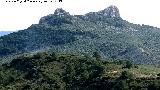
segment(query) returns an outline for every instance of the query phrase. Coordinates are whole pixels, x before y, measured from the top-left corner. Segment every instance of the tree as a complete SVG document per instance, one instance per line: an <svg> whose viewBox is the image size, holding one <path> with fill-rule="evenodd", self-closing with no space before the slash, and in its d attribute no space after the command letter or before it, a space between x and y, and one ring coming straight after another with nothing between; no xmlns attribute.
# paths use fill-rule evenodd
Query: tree
<svg viewBox="0 0 160 90"><path fill-rule="evenodd" d="M131 69L133 66L132 62L128 61L126 61L125 68Z"/></svg>
<svg viewBox="0 0 160 90"><path fill-rule="evenodd" d="M101 60L101 55L97 52L93 52L93 57L97 60Z"/></svg>
<svg viewBox="0 0 160 90"><path fill-rule="evenodd" d="M133 79L133 74L128 72L129 71L122 71L120 78L121 79Z"/></svg>
<svg viewBox="0 0 160 90"><path fill-rule="evenodd" d="M120 80L116 82L116 83L111 90L130 90L129 86L129 82L128 84L127 80Z"/></svg>
<svg viewBox="0 0 160 90"><path fill-rule="evenodd" d="M57 56L55 52L52 52L48 57L48 61L51 62L57 60Z"/></svg>
<svg viewBox="0 0 160 90"><path fill-rule="evenodd" d="M157 76L158 79L160 79L160 73L158 73Z"/></svg>
<svg viewBox="0 0 160 90"><path fill-rule="evenodd" d="M35 59L38 59L42 58L43 59L47 57L48 55L48 53L46 52L39 52L33 56Z"/></svg>

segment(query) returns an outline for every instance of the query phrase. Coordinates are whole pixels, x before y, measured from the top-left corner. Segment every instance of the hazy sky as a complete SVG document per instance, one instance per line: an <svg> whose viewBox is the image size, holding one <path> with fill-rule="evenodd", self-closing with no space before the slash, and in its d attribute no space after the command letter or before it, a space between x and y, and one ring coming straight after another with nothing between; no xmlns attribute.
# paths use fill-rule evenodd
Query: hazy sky
<svg viewBox="0 0 160 90"><path fill-rule="evenodd" d="M27 3L21 2L23 3L17 2L13 2L15 3L10 2L10 3L5 0L0 0L0 31L9 31L20 30L24 29L28 27L32 24L36 24L38 23L40 18L49 14L53 14L55 9L58 8L62 8L68 12L73 15L84 14L88 12L92 12L102 10L110 5L114 5L118 7L119 8L121 17L126 20L133 23L150 25L155 26L160 28L160 5L160 0L63 0L63 2L61 3L57 2L59 1L52 0L53 2L48 2L51 1L51 0L45 0L48 1L47 3L35 3L25 2ZM26 1L24 0L18 0L20 1ZM37 0L40 1L45 1L43 0ZM18 1L17 0L13 0L16 1Z"/></svg>

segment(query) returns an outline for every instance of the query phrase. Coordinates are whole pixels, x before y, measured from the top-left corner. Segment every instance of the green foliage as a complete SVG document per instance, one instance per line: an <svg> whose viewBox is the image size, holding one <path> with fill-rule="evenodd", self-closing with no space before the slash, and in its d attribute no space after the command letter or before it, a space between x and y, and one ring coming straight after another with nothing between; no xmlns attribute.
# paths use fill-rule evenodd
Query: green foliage
<svg viewBox="0 0 160 90"><path fill-rule="evenodd" d="M158 72L157 77L160 78L160 73L159 74Z"/></svg>
<svg viewBox="0 0 160 90"><path fill-rule="evenodd" d="M93 58L94 56L96 60L101 60L101 55L97 52L93 52Z"/></svg>
<svg viewBox="0 0 160 90"><path fill-rule="evenodd" d="M120 80L122 81L118 81L117 84L110 90L129 90L129 86L127 80Z"/></svg>
<svg viewBox="0 0 160 90"><path fill-rule="evenodd" d="M42 90L53 90L53 89L57 90L62 90L66 89L69 90L73 89L92 90L100 90L98 89L105 90L137 90L139 89L144 90L142 89L151 90L152 87L153 88L158 90L160 87L160 81L158 78L156 79L135 78L132 72L126 71L118 71L121 70L125 63L119 63L119 61L114 61L116 62L111 61L95 60L95 57L91 57L85 54L85 55L63 54L57 54L53 52L38 52L37 54L31 55L23 55L19 57L14 59L9 63L3 64L0 68L0 89L5 90L10 89L27 90L25 89ZM108 76L108 73L116 74L117 75ZM122 74L117 74L120 72ZM127 69L129 70L133 69L131 68L132 69Z"/></svg>
<svg viewBox="0 0 160 90"><path fill-rule="evenodd" d="M120 79L133 79L134 78L132 73L131 73L127 71L123 71L121 74Z"/></svg>
<svg viewBox="0 0 160 90"><path fill-rule="evenodd" d="M22 89L59 89L70 88L74 85L77 86L87 81L101 76L104 72L104 67L101 61L93 60L92 59L92 58L81 57L73 55L56 55L54 52L50 53L44 52L40 52L36 54L31 56L32 55L26 56L22 56L12 60L13 61L8 64L3 64L3 66L0 71L1 71L0 76L0 85L1 85L6 89L9 85L11 88ZM19 82L21 82L20 86L17 86ZM16 87L12 87L13 84Z"/></svg>
<svg viewBox="0 0 160 90"><path fill-rule="evenodd" d="M133 63L130 61L126 61L125 68L131 69L133 67Z"/></svg>
<svg viewBox="0 0 160 90"><path fill-rule="evenodd" d="M8 60L7 63L0 66L0 89L5 90L29 90L27 89L36 90L147 90L159 90L160 88L159 71L159 69L151 68L141 68L141 66L133 68L133 63L129 61L123 62L124 61L113 60L116 59L133 60L134 63L138 63L153 64L157 65L159 58L160 40L160 32L158 28L153 27L145 25L138 25L132 24L126 21L121 19L120 17L116 18L107 17L100 12L104 11L89 13L85 15L74 16L70 15L65 11L60 9L54 14L49 15L42 18L38 24L33 25L26 29L21 31L15 32L11 34L4 36L0 37L0 60ZM73 54L57 54L53 52L38 52L47 50L63 53L75 53ZM114 61L103 61L102 58L104 57L110 58ZM147 73L152 74L157 74L158 78L152 77ZM6 56L11 57L11 62L7 59L2 59ZM28 55L17 56L24 53L31 53ZM93 56L93 57L86 55L81 55L82 53L86 53ZM139 72L138 74L135 72L133 72L137 70ZM135 79L134 75L139 75ZM35 54L36 50L37 52L39 53ZM61 14L57 13L60 12Z"/></svg>
<svg viewBox="0 0 160 90"><path fill-rule="evenodd" d="M130 23L126 21L119 17L114 18L108 17L100 12L105 12L105 10L98 12L89 13L84 15L77 15L73 16L63 10L60 10L62 14L58 14L58 12L46 16L41 18L39 24L35 24L24 30L19 31L0 37L0 57L4 56L13 55L13 56L19 54L49 49L53 49L55 52L68 53L79 53L77 54L86 53L92 55L94 51L98 51L102 57L106 57L116 59L120 59L133 60L134 63L152 64L157 65L158 60L159 56L160 43L160 30L157 28L145 25L138 25Z"/></svg>

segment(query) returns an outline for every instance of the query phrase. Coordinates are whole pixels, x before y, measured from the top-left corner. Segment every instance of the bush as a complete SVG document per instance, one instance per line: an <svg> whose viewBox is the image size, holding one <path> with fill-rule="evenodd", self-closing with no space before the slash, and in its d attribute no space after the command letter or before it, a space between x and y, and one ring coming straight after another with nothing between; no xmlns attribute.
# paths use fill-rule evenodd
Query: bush
<svg viewBox="0 0 160 90"><path fill-rule="evenodd" d="M131 69L133 67L133 63L129 61L126 61L125 66L122 68L126 68Z"/></svg>
<svg viewBox="0 0 160 90"><path fill-rule="evenodd" d="M101 60L101 55L97 52L93 52L93 57L97 60Z"/></svg>
<svg viewBox="0 0 160 90"><path fill-rule="evenodd" d="M120 78L121 79L133 79L134 78L132 73L130 73L127 71L122 71Z"/></svg>

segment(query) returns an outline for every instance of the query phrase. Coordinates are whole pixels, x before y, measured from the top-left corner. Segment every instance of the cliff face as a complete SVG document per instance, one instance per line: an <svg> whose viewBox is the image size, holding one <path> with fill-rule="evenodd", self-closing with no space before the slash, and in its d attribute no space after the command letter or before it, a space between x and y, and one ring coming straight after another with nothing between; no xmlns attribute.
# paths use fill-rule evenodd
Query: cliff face
<svg viewBox="0 0 160 90"><path fill-rule="evenodd" d="M115 6L112 5L107 8L99 12L101 13L105 16L112 18L119 18L120 16L119 9Z"/></svg>
<svg viewBox="0 0 160 90"><path fill-rule="evenodd" d="M54 13L55 14L52 14L45 16L40 19L39 24L43 24L54 25L61 25L62 23L66 23L70 24L71 22L71 20L72 16L68 13L70 12L67 12L61 8L57 8Z"/></svg>

